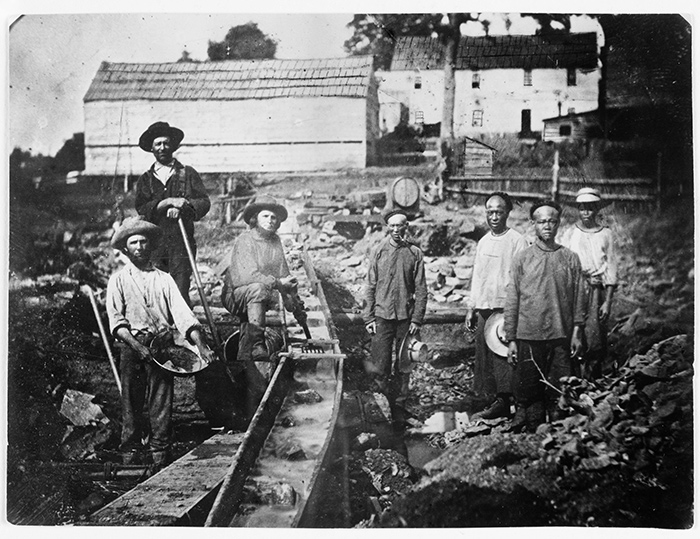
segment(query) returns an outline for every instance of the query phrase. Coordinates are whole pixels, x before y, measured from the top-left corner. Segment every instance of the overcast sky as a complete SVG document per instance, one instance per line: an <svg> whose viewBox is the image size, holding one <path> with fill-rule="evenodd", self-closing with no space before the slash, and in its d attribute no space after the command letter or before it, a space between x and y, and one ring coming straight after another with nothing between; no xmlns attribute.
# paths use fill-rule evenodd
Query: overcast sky
<svg viewBox="0 0 700 539"><path fill-rule="evenodd" d="M346 27L353 15L340 13L288 14L277 12L258 14L211 12L207 14L158 13L142 14L133 13L25 15L14 22L9 33L10 131L8 150L17 147L36 153L52 155L75 133L83 131L83 98L101 62L173 62L179 58L183 50L187 50L193 59L206 60L208 40L221 41L230 27L252 21L258 23L260 29L278 42L277 58L329 58L346 56L342 45L352 32ZM532 34L536 28L533 21L514 15L510 34ZM501 16L492 14L490 34L506 33ZM573 31L595 31L598 24L582 18L573 27ZM468 32L479 34L482 28L477 24ZM270 7L265 3L255 2L250 7ZM129 2L116 2L120 6Z"/></svg>

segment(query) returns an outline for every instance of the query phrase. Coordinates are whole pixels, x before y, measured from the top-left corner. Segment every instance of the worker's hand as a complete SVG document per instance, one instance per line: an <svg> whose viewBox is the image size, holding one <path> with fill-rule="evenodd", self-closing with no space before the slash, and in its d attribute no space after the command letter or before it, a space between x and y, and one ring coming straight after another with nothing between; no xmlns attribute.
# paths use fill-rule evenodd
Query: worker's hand
<svg viewBox="0 0 700 539"><path fill-rule="evenodd" d="M611 307L610 302L606 301L605 300L601 306L600 306L598 314L601 321L602 322L606 322L608 319L610 315L611 311Z"/></svg>
<svg viewBox="0 0 700 539"><path fill-rule="evenodd" d="M582 354L583 350L582 340L578 335L574 334L571 340L571 357L579 358Z"/></svg>
<svg viewBox="0 0 700 539"><path fill-rule="evenodd" d="M416 323L412 322L411 322L409 326L408 332L410 335L414 335L418 332L420 331L420 325Z"/></svg>
<svg viewBox="0 0 700 539"><path fill-rule="evenodd" d="M206 364L209 364L219 359L209 347L203 344L201 345L198 344L198 349L201 357Z"/></svg>
<svg viewBox="0 0 700 539"><path fill-rule="evenodd" d="M475 309L468 308L466 313L465 320L465 326L468 331L472 332L476 331L478 319Z"/></svg>
<svg viewBox="0 0 700 539"><path fill-rule="evenodd" d="M517 342L513 340L509 342L508 349L508 355L507 360L510 365L516 365L518 361L518 347Z"/></svg>
<svg viewBox="0 0 700 539"><path fill-rule="evenodd" d="M150 349L137 341L134 342L133 347L141 360L148 361L153 359L152 353Z"/></svg>
<svg viewBox="0 0 700 539"><path fill-rule="evenodd" d="M366 324L366 329L370 336L374 336L376 333L376 323L377 322L373 321Z"/></svg>
<svg viewBox="0 0 700 539"><path fill-rule="evenodd" d="M186 198L182 197L171 197L167 200L169 200L169 206L181 210L186 206L189 205L189 201Z"/></svg>
<svg viewBox="0 0 700 539"><path fill-rule="evenodd" d="M166 216L171 219L176 220L180 217L180 209L174 207L170 207L166 212Z"/></svg>
<svg viewBox="0 0 700 539"><path fill-rule="evenodd" d="M297 285L297 279L292 276L287 276L279 279L279 288L282 290L287 290L295 288Z"/></svg>

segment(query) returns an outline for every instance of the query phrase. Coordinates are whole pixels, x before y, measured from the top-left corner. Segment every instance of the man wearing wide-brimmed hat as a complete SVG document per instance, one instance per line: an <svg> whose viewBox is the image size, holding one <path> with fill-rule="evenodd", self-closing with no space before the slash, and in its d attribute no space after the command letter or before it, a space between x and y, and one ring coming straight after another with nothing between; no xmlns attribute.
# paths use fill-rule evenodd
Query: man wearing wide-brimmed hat
<svg viewBox="0 0 700 539"><path fill-rule="evenodd" d="M167 463L171 441L171 415L173 396L173 374L157 364L149 345L155 336L165 330L176 328L178 332L196 346L202 359L209 364L215 357L204 341L198 321L184 300L171 276L153 266L150 256L163 235L159 227L140 218L127 218L111 239L112 246L122 252L130 260L123 268L111 276L107 287L106 306L111 333L119 340L122 393L122 430L120 447L125 463L133 463L145 434L142 428L141 415L146 402L150 427L149 446L152 462L158 468Z"/></svg>
<svg viewBox="0 0 700 539"><path fill-rule="evenodd" d="M222 305L234 315L240 317L246 325L241 337L241 350L250 348L252 361L267 361L269 356L264 337L266 324L265 315L267 309L276 305L276 291L285 294L293 291L297 287L296 279L291 276L284 254L283 247L277 231L281 223L287 219L288 213L285 207L269 196L259 196L243 211L243 220L249 225L249 229L238 236L231 249L228 268L225 275L222 293Z"/></svg>
<svg viewBox="0 0 700 539"><path fill-rule="evenodd" d="M162 240L153 257L158 267L171 274L188 305L191 305L189 295L190 282L192 270L178 221L181 217L192 250L196 255L196 245L194 239L194 223L206 215L210 208L210 200L200 176L194 168L184 165L174 158L173 154L179 147L184 137L183 131L164 122L160 121L153 124L140 136L139 147L146 152L154 153L155 163L138 179L136 187L135 205L136 211L147 220L161 227L163 234Z"/></svg>
<svg viewBox="0 0 700 539"><path fill-rule="evenodd" d="M587 317L584 332L585 343L580 374L586 379L594 380L600 377L608 367L604 365L607 355L607 322L610 316L614 292L617 285L617 264L614 238L611 230L599 222L598 217L602 204L602 196L596 188L582 188L577 192L576 200L581 220L562 237L561 243L579 255L586 285L587 305Z"/></svg>
<svg viewBox="0 0 700 539"><path fill-rule="evenodd" d="M401 429L407 416L405 405L411 368L410 362L395 361L392 366L392 348L396 349L396 358L400 358L400 344L407 334L416 335L422 326L427 304L427 290L422 249L405 240L408 225L406 212L400 209L393 209L384 215L389 233L370 254L365 292L365 309L363 315L367 330L372 337L371 356L364 364L365 372L373 389L384 393L391 406L395 426Z"/></svg>

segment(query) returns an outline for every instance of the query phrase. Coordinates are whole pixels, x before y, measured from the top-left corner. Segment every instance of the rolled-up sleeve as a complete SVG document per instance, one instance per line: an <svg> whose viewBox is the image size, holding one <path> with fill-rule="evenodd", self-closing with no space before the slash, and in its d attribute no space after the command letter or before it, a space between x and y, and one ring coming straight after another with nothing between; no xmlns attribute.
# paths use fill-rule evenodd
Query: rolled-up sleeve
<svg viewBox="0 0 700 539"><path fill-rule="evenodd" d="M118 329L124 327L130 330L131 326L125 315L126 311L125 300L119 277L116 274L109 278L106 295L106 308L109 324L111 334L116 337L116 333Z"/></svg>

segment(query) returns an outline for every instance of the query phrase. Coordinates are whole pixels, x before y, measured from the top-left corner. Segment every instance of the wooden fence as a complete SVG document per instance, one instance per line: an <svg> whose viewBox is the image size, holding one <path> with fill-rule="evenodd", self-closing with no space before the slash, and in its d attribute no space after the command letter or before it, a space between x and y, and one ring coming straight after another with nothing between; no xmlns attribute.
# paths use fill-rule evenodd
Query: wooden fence
<svg viewBox="0 0 700 539"><path fill-rule="evenodd" d="M474 176L450 176L444 187L447 193L455 195L487 195L495 191L503 191L516 198L525 199L550 199L567 203L573 202L577 191L583 187L593 187L599 189L604 199L611 202L629 202L654 203L659 208L661 199L661 167L657 167L657 178L590 179L582 179L561 178L559 174L559 154L556 150L551 176L546 177Z"/></svg>

